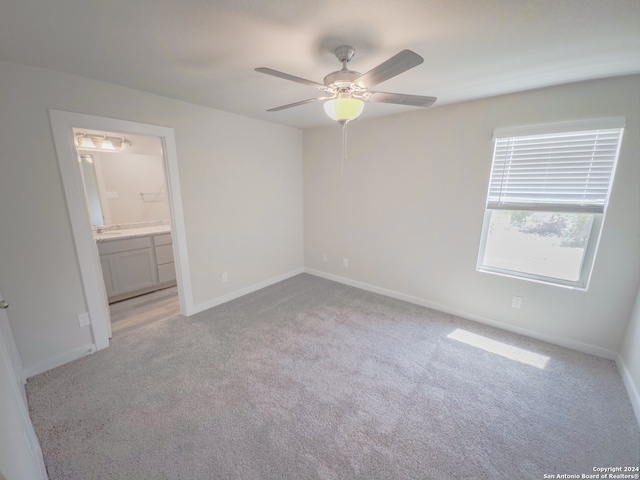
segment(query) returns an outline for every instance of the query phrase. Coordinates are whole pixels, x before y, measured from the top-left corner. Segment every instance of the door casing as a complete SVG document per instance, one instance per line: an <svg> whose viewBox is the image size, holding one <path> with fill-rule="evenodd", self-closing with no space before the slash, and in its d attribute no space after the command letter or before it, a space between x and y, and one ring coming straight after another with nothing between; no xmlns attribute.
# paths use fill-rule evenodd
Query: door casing
<svg viewBox="0 0 640 480"><path fill-rule="evenodd" d="M154 136L162 140L165 174L169 202L178 294L181 314L187 316L195 312L193 303L182 202L180 187L177 153L174 132L172 128L98 116L50 109L49 115L75 246L87 308L90 316L92 333L95 351L108 347L110 334L110 315L98 253L88 212L88 208L74 142L73 128L118 132L125 134Z"/></svg>

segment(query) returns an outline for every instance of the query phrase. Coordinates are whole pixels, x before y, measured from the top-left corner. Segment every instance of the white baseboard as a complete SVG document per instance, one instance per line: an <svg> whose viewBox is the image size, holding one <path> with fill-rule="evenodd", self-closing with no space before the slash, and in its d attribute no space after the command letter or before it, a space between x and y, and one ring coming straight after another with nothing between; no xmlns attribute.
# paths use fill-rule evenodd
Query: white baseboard
<svg viewBox="0 0 640 480"><path fill-rule="evenodd" d="M194 305L192 311L189 312L189 316L217 306L269 286L287 279L299 274L304 273L304 268L299 268L286 273L246 287L231 293L197 305Z"/></svg>
<svg viewBox="0 0 640 480"><path fill-rule="evenodd" d="M640 393L637 388L629 371L622 357L618 355L616 362L622 378L624 384L626 388L628 393L639 425L640 425Z"/></svg>
<svg viewBox="0 0 640 480"><path fill-rule="evenodd" d="M618 356L616 352L568 338L554 336L521 327L460 310L446 305L368 284L354 280L313 269L306 268L304 272L351 286L426 307L507 331L563 347L612 360L617 360Z"/></svg>
<svg viewBox="0 0 640 480"><path fill-rule="evenodd" d="M23 369L23 378L27 379L34 376L65 364L82 357L96 352L96 344L87 344L51 358L30 367Z"/></svg>

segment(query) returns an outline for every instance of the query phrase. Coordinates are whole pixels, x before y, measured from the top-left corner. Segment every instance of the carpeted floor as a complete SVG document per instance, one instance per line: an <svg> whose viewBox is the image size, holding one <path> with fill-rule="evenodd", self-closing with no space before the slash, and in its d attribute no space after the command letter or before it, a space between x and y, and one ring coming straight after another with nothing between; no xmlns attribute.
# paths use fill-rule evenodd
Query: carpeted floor
<svg viewBox="0 0 640 480"><path fill-rule="evenodd" d="M615 363L508 333L425 308L303 274L189 318L178 317L152 324L113 340L112 347L28 380L27 391L31 414L51 480L138 479L543 479L545 474L593 474L593 467L638 466L640 431Z"/></svg>

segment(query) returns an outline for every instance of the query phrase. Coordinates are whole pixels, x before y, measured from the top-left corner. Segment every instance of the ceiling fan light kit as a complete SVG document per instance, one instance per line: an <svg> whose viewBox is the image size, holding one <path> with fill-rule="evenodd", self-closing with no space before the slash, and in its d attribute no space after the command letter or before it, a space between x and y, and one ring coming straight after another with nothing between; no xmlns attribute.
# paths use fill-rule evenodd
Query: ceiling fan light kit
<svg viewBox="0 0 640 480"><path fill-rule="evenodd" d="M332 119L341 124L345 124L350 121L355 120L362 112L364 108L364 102L360 99L347 96L342 96L340 95L336 98L325 101L324 105L324 109L327 115Z"/></svg>
<svg viewBox="0 0 640 480"><path fill-rule="evenodd" d="M317 101L324 101L325 105L333 100L339 100L346 105L347 103L356 104L352 102L344 102L344 99L354 99L363 102L373 102L397 104L424 107L428 107L436 101L435 97L378 92L369 89L412 68L422 64L424 60L421 56L409 50L404 50L364 74L347 69L347 65L356 52L352 46L343 45L336 48L334 52L336 57L342 64L342 68L325 76L322 83L316 82L265 67L255 68L256 71L313 87L328 94L328 96L313 98L273 108L267 111L273 112ZM331 119L338 121L330 112L334 112L328 106L325 110Z"/></svg>
<svg viewBox="0 0 640 480"><path fill-rule="evenodd" d="M346 156L345 144L347 123L355 119L362 113L365 102L387 103L423 107L428 107L436 101L435 97L378 92L369 89L412 68L421 64L424 60L421 56L409 50L404 50L364 74L347 69L347 65L355 53L355 49L347 45L343 45L336 48L334 52L336 57L342 64L342 68L325 76L322 84L265 67L254 69L259 72L310 86L324 92L327 96L311 98L267 110L273 112L309 103L323 101L326 115L343 126L343 163Z"/></svg>

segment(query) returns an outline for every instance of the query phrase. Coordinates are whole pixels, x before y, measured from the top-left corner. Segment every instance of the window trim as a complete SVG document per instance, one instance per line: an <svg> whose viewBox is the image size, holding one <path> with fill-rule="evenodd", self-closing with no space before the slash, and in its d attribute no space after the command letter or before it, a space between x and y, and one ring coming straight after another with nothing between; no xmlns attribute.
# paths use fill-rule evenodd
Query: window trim
<svg viewBox="0 0 640 480"><path fill-rule="evenodd" d="M625 125L625 119L621 117L601 119L496 129L494 132L491 167L488 183L484 215L476 267L477 272L488 273L566 288L584 291L588 289L602 232L610 195L615 178ZM494 165L497 139L503 139L509 137L521 137L535 135L559 134L590 130L617 129L621 129L620 137L611 172L608 191L602 212L592 212L575 210L571 208L564 208L560 205L547 204L541 203L537 209L535 204L509 205L504 208L497 206L489 207L489 200L492 176ZM507 211L516 210L542 211L562 213L587 213L593 215L593 222L580 267L580 275L578 280L574 281L489 266L483 264L491 217L494 211Z"/></svg>
<svg viewBox="0 0 640 480"><path fill-rule="evenodd" d="M548 124L540 124L527 126L509 127L494 129L493 140L500 138L526 136L576 132L579 131L605 129L624 128L626 121L624 117L610 117L608 118L563 122Z"/></svg>

